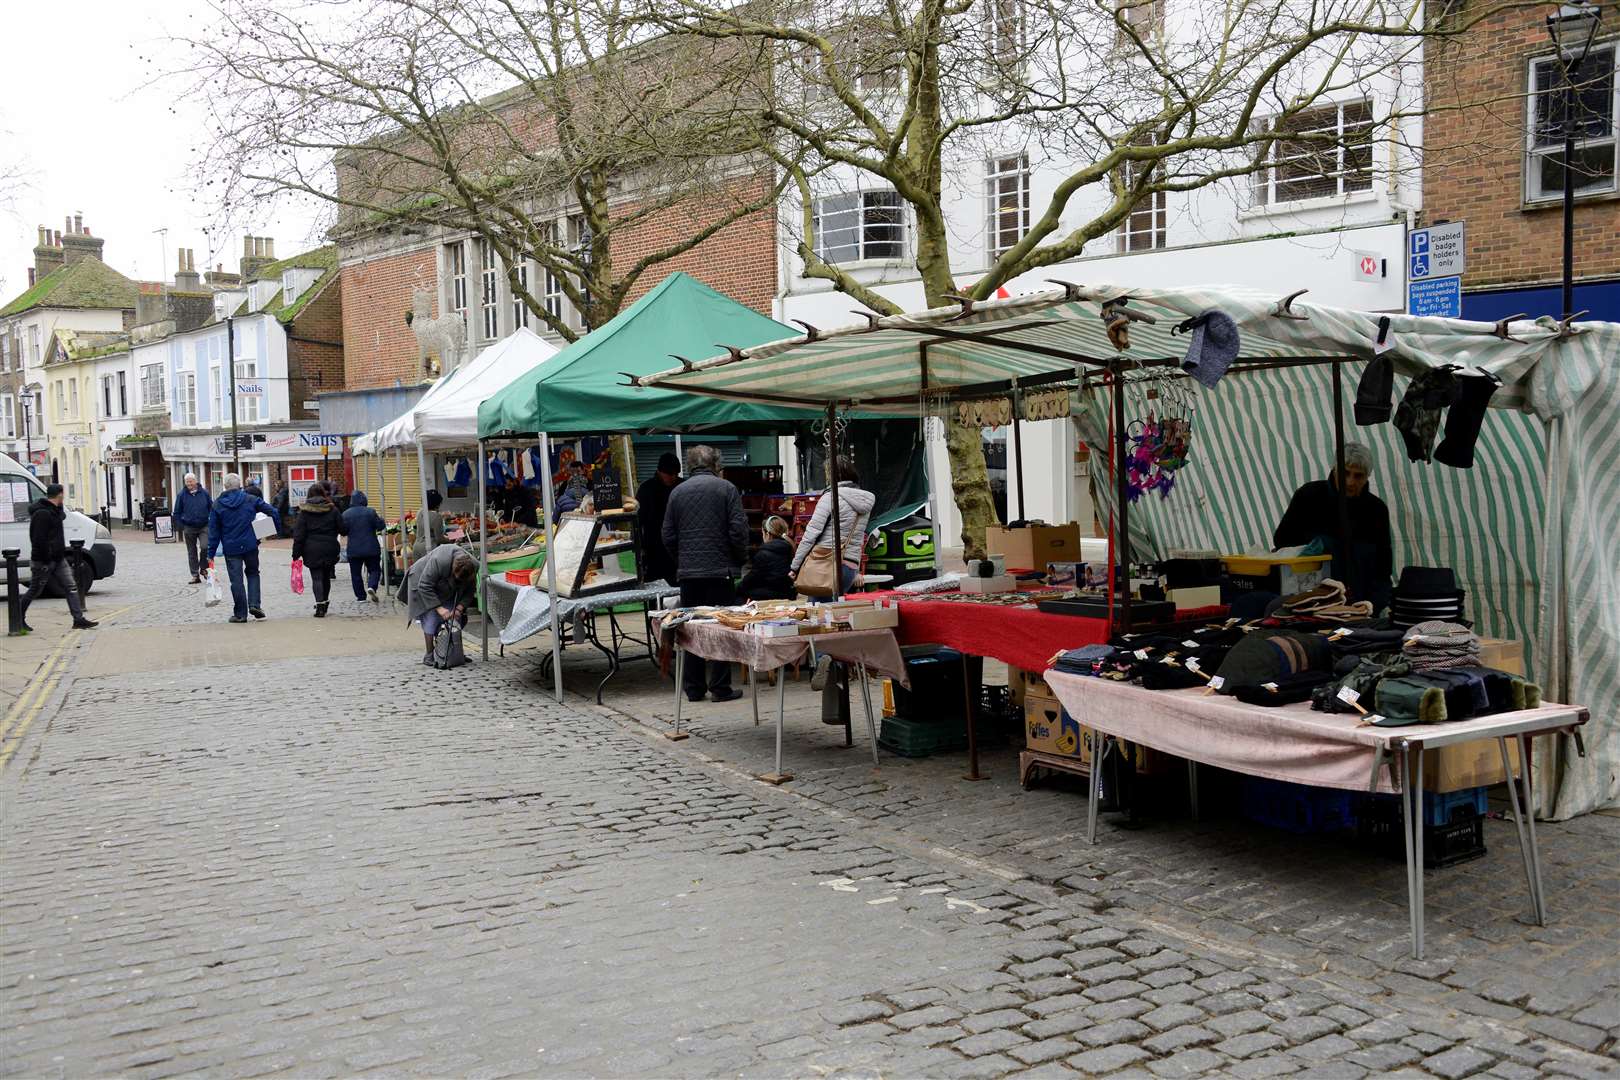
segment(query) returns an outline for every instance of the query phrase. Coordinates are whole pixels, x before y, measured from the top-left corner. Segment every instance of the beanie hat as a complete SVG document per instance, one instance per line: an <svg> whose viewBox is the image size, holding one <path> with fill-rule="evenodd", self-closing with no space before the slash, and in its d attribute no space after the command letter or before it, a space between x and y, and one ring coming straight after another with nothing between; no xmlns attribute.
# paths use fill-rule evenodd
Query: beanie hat
<svg viewBox="0 0 1620 1080"><path fill-rule="evenodd" d="M1238 328L1230 317L1217 309L1210 309L1200 314L1192 323L1190 343L1181 367L1205 388L1213 388L1238 356L1241 344Z"/></svg>

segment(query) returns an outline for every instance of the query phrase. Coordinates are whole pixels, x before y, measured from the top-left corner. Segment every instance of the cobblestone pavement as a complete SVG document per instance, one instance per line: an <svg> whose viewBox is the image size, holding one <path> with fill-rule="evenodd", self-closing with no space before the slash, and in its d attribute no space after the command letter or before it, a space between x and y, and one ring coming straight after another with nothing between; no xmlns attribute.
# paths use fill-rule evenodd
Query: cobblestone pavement
<svg viewBox="0 0 1620 1080"><path fill-rule="evenodd" d="M285 592L286 552L266 553L268 624L229 626L188 587L167 585L171 550L120 552L131 609L95 632L1 778L0 1069L10 1075L62 1075L802 1076L1199 1075L1603 1075L1616 1073L1616 820L1598 817L1546 828L1551 927L1527 928L1507 835L1494 828L1488 860L1431 877L1431 962L1401 960L1400 867L1220 820L1106 832L1095 850L1077 836L1083 802L1061 785L1019 794L1007 755L989 755L990 781L963 784L960 757L911 762L885 755L881 769L810 715L815 699L798 685L786 751L795 782L777 790L749 779L769 761L771 727L751 725L746 702L698 708L696 739L673 745L660 737L670 700L644 664L609 684L608 700L633 715L547 698L524 651L448 673L425 670L388 605L366 616L377 646L333 651L321 636L358 641L358 614L337 617L341 630L306 620L308 601ZM600 677L571 650L570 681L584 688ZM210 625L229 645L188 647Z"/></svg>

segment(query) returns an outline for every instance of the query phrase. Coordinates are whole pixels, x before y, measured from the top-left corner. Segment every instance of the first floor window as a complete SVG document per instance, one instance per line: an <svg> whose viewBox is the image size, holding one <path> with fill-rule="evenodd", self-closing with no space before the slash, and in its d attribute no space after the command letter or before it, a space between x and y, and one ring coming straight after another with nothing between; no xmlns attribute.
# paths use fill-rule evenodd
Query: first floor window
<svg viewBox="0 0 1620 1080"><path fill-rule="evenodd" d="M237 392L238 421L246 423L257 423L261 418L261 408L262 394L241 394L242 385L238 385ZM256 359L236 360L235 367L238 384L252 384L255 388L263 390L268 388L258 386Z"/></svg>
<svg viewBox="0 0 1620 1080"><path fill-rule="evenodd" d="M1340 197L1372 189L1373 140L1373 115L1370 101L1356 100L1302 110L1292 116L1268 122L1267 130L1275 135L1258 159L1253 194L1257 206L1323 198Z"/></svg>
<svg viewBox="0 0 1620 1080"><path fill-rule="evenodd" d="M128 398L126 372L121 370L116 374L117 388L118 416L128 416Z"/></svg>
<svg viewBox="0 0 1620 1080"><path fill-rule="evenodd" d="M512 299L512 316L514 330L528 326L529 312L524 296L527 292L529 282L528 265L525 260L519 264L515 271L516 285Z"/></svg>
<svg viewBox="0 0 1620 1080"><path fill-rule="evenodd" d="M481 296L481 327L483 339L490 340L498 337L498 268L493 247L488 241L480 239L479 244Z"/></svg>
<svg viewBox="0 0 1620 1080"><path fill-rule="evenodd" d="M102 376L102 389L103 417L114 417L112 396L113 386L113 375Z"/></svg>
<svg viewBox="0 0 1620 1080"><path fill-rule="evenodd" d="M464 242L458 242L446 246L446 265L449 284L449 309L459 315L465 320L467 305L466 251Z"/></svg>
<svg viewBox="0 0 1620 1080"><path fill-rule="evenodd" d="M987 232L990 261L998 259L1020 241L1029 230L1030 198L1030 177L1027 155L1019 154L1014 156L993 158L987 162L986 191L988 213Z"/></svg>
<svg viewBox="0 0 1620 1080"><path fill-rule="evenodd" d="M57 419L65 419L67 415L66 408L66 396L62 380L53 380L55 395L55 412Z"/></svg>
<svg viewBox="0 0 1620 1080"><path fill-rule="evenodd" d="M1615 77L1617 42L1594 46L1581 63L1567 70L1558 57L1544 57L1530 61L1529 81L1527 162L1525 172L1525 201L1532 202L1562 198L1566 167L1571 174L1573 192L1579 196L1617 191L1617 114L1620 110L1620 87ZM1566 127L1574 134L1574 152L1566 166L1564 150Z"/></svg>
<svg viewBox="0 0 1620 1080"><path fill-rule="evenodd" d="M196 378L195 372L185 372L180 375L177 388L176 417L177 424L182 427L194 427L197 421Z"/></svg>
<svg viewBox="0 0 1620 1080"><path fill-rule="evenodd" d="M164 378L164 366L160 363L141 366L140 373L142 409L162 406L166 400L166 386Z"/></svg>
<svg viewBox="0 0 1620 1080"><path fill-rule="evenodd" d="M232 402L231 388L227 387L222 378L220 365L216 364L210 368L209 376L210 384L214 389L216 400L212 405L214 418L218 419L228 420L231 414Z"/></svg>
<svg viewBox="0 0 1620 1080"><path fill-rule="evenodd" d="M17 433L16 410L15 398L11 395L0 395L0 438L15 438Z"/></svg>
<svg viewBox="0 0 1620 1080"><path fill-rule="evenodd" d="M812 209L812 224L815 235L815 250L818 257L831 264L868 260L903 258L905 246L905 227L903 207L897 192L879 190L836 195L816 200Z"/></svg>
<svg viewBox="0 0 1620 1080"><path fill-rule="evenodd" d="M1162 191L1149 191L1136 200L1118 232L1119 250L1123 252L1150 250L1164 247L1166 242L1166 193ZM1122 185L1127 192L1133 190L1145 174L1151 172L1156 165L1151 162L1127 161L1121 170Z"/></svg>

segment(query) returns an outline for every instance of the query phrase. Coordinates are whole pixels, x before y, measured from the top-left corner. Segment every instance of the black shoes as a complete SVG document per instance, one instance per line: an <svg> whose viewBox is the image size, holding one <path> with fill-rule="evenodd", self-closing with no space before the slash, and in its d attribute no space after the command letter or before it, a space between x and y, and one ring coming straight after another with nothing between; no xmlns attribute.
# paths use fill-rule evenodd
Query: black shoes
<svg viewBox="0 0 1620 1080"><path fill-rule="evenodd" d="M326 617L329 602L316 602L314 614L314 618L322 618Z"/></svg>
<svg viewBox="0 0 1620 1080"><path fill-rule="evenodd" d="M249 609L249 613L256 619L264 619L267 617L265 613L261 608L254 607ZM245 618L240 621L246 621Z"/></svg>
<svg viewBox="0 0 1620 1080"><path fill-rule="evenodd" d="M230 616L228 621L232 623L244 623L248 622L247 617L234 615Z"/></svg>
<svg viewBox="0 0 1620 1080"><path fill-rule="evenodd" d="M723 690L715 690L710 693L711 700L717 703L727 702L741 698L743 694L741 691L734 688L727 688Z"/></svg>
<svg viewBox="0 0 1620 1080"><path fill-rule="evenodd" d="M97 627L100 623L85 618L81 618L75 620L72 624L72 629L81 630L91 629Z"/></svg>
<svg viewBox="0 0 1620 1080"><path fill-rule="evenodd" d="M189 578L189 583L193 584L197 584L201 583L201 579L199 575L194 574Z"/></svg>

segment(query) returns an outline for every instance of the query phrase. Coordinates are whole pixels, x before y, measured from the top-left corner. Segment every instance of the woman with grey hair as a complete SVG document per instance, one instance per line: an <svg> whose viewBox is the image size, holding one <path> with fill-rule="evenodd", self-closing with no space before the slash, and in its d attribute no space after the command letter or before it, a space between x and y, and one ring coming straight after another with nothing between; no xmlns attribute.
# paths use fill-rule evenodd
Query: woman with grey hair
<svg viewBox="0 0 1620 1080"><path fill-rule="evenodd" d="M1331 469L1327 478L1306 483L1295 492L1285 513L1274 531L1273 544L1278 548L1304 545L1320 540L1324 550L1334 555L1332 574L1347 585L1350 600L1369 600L1377 611L1388 606L1392 589L1393 559L1389 512L1385 503L1368 489L1374 461L1368 447L1359 443L1345 443L1343 486L1349 526L1350 552L1339 552L1338 469Z"/></svg>
<svg viewBox="0 0 1620 1080"><path fill-rule="evenodd" d="M447 544L436 548L411 566L406 583L408 604L407 623L419 621L424 634L426 651L423 662L427 666L433 666L434 639L440 628L453 618L464 628L468 618L468 608L473 603L478 572L478 561L461 547Z"/></svg>

